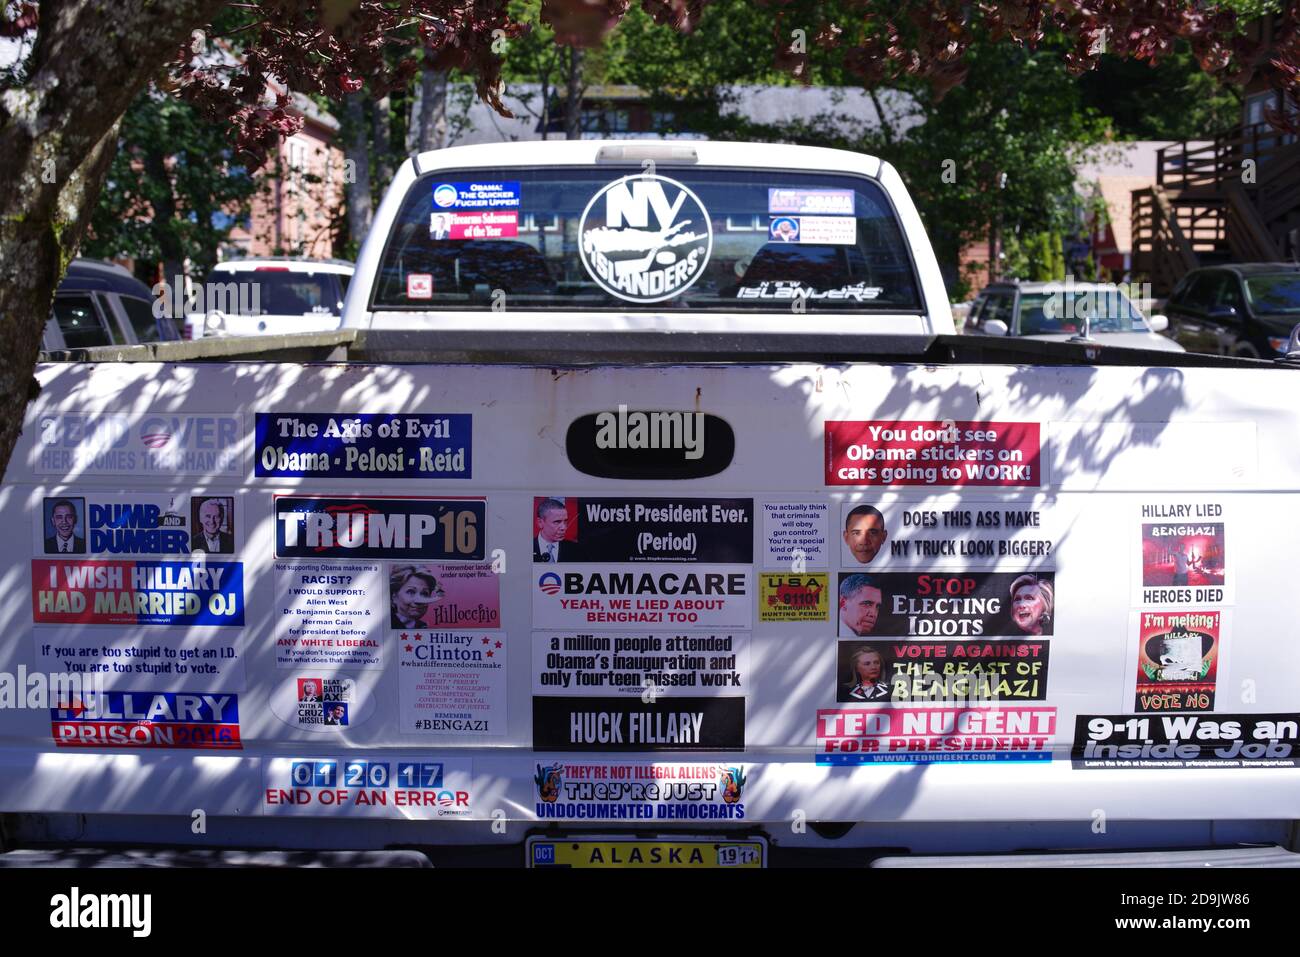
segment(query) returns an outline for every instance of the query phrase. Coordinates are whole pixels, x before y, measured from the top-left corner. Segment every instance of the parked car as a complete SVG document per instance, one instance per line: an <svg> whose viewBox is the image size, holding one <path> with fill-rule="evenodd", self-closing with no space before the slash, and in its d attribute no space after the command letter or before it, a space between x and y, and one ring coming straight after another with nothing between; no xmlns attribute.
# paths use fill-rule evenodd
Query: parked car
<svg viewBox="0 0 1300 957"><path fill-rule="evenodd" d="M1274 358L1286 354L1291 331L1300 321L1300 263L1253 263L1219 266L1193 270L1178 284L1168 301L1166 309L1173 337L1189 351L1252 358Z"/></svg>
<svg viewBox="0 0 1300 957"><path fill-rule="evenodd" d="M339 327L349 283L354 271L353 264L343 260L316 260L282 257L267 257L222 262L215 266L204 283L194 290L199 307L186 314L186 338L268 335L330 331Z"/></svg>
<svg viewBox="0 0 1300 957"><path fill-rule="evenodd" d="M174 322L154 308L155 299L149 287L124 268L115 264L86 259L76 259L71 264L55 295L51 316L44 331L42 347L48 351L177 340L181 337Z"/></svg>
<svg viewBox="0 0 1300 957"><path fill-rule="evenodd" d="M963 330L969 335L1014 336L1047 341L1070 341L1084 333L1086 318L1087 336L1105 345L1161 351L1184 352L1183 346L1160 334L1168 327L1167 317L1157 314L1147 320L1120 288L1112 284L1069 282L1030 282L1009 281L992 284L983 289L971 309Z"/></svg>

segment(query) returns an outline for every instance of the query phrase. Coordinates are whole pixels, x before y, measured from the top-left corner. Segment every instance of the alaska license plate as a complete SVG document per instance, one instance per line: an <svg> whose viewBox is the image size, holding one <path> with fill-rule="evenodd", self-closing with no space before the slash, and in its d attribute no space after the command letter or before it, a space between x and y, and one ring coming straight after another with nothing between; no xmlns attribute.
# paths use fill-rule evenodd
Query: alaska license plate
<svg viewBox="0 0 1300 957"><path fill-rule="evenodd" d="M588 838L558 839L533 836L527 843L528 867L599 868L763 868L766 863L766 843L764 839L750 838L731 840L708 838L676 839Z"/></svg>

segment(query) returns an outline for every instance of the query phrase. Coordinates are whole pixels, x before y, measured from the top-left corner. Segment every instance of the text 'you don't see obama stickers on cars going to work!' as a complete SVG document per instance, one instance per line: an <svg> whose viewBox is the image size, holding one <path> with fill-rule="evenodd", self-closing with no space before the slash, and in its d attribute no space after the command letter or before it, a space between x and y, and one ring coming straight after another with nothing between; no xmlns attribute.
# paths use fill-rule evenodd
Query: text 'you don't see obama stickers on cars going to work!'
<svg viewBox="0 0 1300 957"><path fill-rule="evenodd" d="M695 193L675 180L648 173L624 177L601 188L587 205L579 225L581 262L592 279L609 294L631 302L649 303L669 299L688 289L701 275L711 255L713 238L709 214Z"/></svg>

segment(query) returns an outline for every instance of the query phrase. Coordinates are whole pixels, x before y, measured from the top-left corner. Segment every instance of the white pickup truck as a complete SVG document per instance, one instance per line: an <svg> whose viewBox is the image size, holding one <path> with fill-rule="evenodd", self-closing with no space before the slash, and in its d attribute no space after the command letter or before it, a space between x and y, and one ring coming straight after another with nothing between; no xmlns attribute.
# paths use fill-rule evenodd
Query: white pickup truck
<svg viewBox="0 0 1300 957"><path fill-rule="evenodd" d="M1300 781L1300 626L1289 605L1300 486L1300 380L1286 364L956 336L931 248L898 176L880 160L834 151L736 144L580 142L452 149L409 160L382 205L347 298L344 324L365 333L358 363L86 363L45 365L0 497L6 589L0 611L0 672L64 689L0 711L0 801L10 841L376 849L419 846L436 860L473 846L515 864L756 866L812 850L863 865L923 863L928 855L1159 850L1289 859ZM616 358L610 340L636 340L641 358Z"/></svg>

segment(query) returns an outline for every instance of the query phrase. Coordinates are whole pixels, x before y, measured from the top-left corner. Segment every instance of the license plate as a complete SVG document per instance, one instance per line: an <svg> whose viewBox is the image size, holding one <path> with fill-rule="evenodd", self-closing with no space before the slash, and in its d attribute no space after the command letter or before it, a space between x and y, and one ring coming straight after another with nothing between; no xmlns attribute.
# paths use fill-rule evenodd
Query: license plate
<svg viewBox="0 0 1300 957"><path fill-rule="evenodd" d="M533 836L527 843L527 861L529 867L595 868L762 868L766 862L766 842L762 839L748 838L736 840L713 838L683 839L631 839L596 837L591 838L557 839Z"/></svg>

